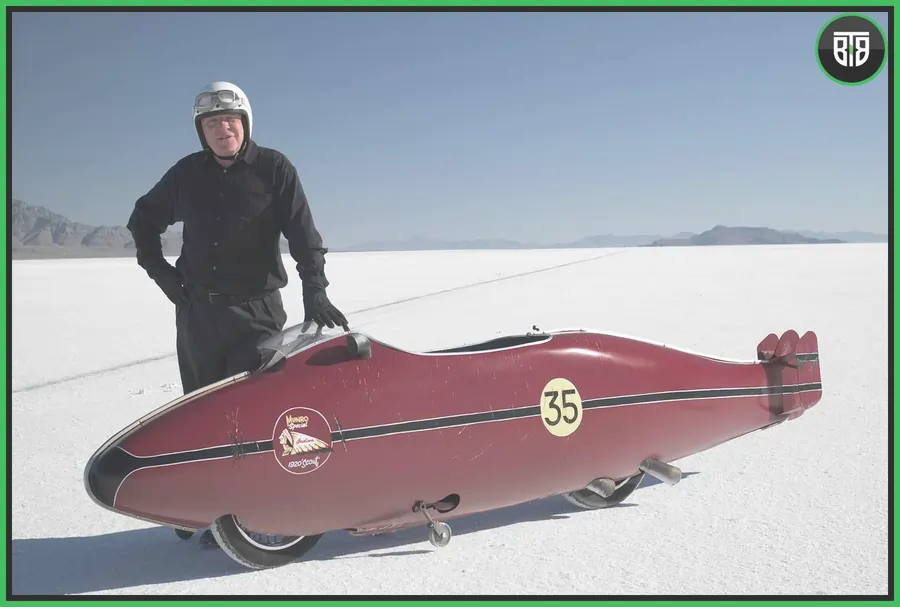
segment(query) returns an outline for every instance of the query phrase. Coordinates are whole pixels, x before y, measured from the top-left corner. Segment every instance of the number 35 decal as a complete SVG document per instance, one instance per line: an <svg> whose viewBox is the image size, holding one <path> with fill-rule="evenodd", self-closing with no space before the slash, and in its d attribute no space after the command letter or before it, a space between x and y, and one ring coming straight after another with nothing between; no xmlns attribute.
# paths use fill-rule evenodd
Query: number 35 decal
<svg viewBox="0 0 900 607"><path fill-rule="evenodd" d="M569 381L563 378L556 378L547 383L542 392L540 407L542 421L549 432L558 437L566 437L573 433L580 425L583 411L581 398L575 386Z"/></svg>

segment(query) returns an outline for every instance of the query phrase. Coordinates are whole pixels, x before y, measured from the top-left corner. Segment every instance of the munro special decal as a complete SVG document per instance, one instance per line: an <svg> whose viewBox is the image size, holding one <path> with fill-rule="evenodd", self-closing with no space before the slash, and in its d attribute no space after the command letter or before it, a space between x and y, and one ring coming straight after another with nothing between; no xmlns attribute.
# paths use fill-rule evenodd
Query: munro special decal
<svg viewBox="0 0 900 607"><path fill-rule="evenodd" d="M276 460L281 467L288 472L299 475L310 473L322 467L333 453L331 429L326 419L317 411L307 408L297 407L284 412L276 422L273 432L273 452Z"/></svg>

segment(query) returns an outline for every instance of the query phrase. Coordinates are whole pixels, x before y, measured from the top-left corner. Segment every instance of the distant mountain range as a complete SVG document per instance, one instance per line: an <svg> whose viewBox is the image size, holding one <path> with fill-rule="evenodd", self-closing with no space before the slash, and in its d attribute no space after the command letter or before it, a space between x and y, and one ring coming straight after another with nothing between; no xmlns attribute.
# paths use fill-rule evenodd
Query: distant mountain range
<svg viewBox="0 0 900 607"><path fill-rule="evenodd" d="M404 240L376 241L350 247L329 247L333 251L359 252L370 251L499 249L544 249L667 246L704 246L888 242L887 234L852 231L833 233L776 230L764 227L731 227L718 225L702 233L681 233L671 236L658 234L624 235L607 234L591 236L572 242L545 244L496 239L461 240L447 241L416 237ZM129 257L134 255L134 245L129 231L123 226L94 226L76 222L43 207L30 205L23 201L13 199L10 221L10 232L13 259L27 259L81 257ZM176 256L181 252L181 232L171 229L163 235L163 253L168 256ZM287 244L282 240L282 251L287 253Z"/></svg>

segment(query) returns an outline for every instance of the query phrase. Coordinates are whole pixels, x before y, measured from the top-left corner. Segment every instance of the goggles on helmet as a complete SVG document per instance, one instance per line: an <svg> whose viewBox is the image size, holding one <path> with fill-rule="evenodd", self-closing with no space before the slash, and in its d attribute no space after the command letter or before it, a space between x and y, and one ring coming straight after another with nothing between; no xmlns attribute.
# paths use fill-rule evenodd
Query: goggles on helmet
<svg viewBox="0 0 900 607"><path fill-rule="evenodd" d="M218 106L221 109L234 109L240 106L244 101L240 96L233 91L229 90L221 90L214 92L204 92L197 96L194 105L195 110L202 112L209 111Z"/></svg>

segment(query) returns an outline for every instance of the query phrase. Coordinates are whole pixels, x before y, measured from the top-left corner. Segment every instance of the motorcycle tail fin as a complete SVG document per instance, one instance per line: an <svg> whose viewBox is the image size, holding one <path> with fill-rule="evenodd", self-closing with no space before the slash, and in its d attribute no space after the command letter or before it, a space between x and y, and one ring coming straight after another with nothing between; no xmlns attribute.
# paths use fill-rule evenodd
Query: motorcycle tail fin
<svg viewBox="0 0 900 607"><path fill-rule="evenodd" d="M774 333L770 333L761 341L759 343L757 347L757 356L758 360L763 361L771 359L774 354L775 348L778 342L778 336Z"/></svg>
<svg viewBox="0 0 900 607"><path fill-rule="evenodd" d="M784 364L793 366L798 345L801 339L795 330L788 330L779 338L776 334L771 333L764 338L757 346L757 356L760 361Z"/></svg>
<svg viewBox="0 0 900 607"><path fill-rule="evenodd" d="M796 362L798 370L798 383L801 390L799 393L804 411L817 404L822 399L822 379L819 358L819 352L817 336L814 332L808 330L799 340L796 350Z"/></svg>
<svg viewBox="0 0 900 607"><path fill-rule="evenodd" d="M780 378L779 384L786 388L783 392L783 412L792 417L798 416L821 400L822 388L817 335L811 330L800 336L795 330L787 330L779 337L771 332L757 346L757 358L764 364L776 375Z"/></svg>

